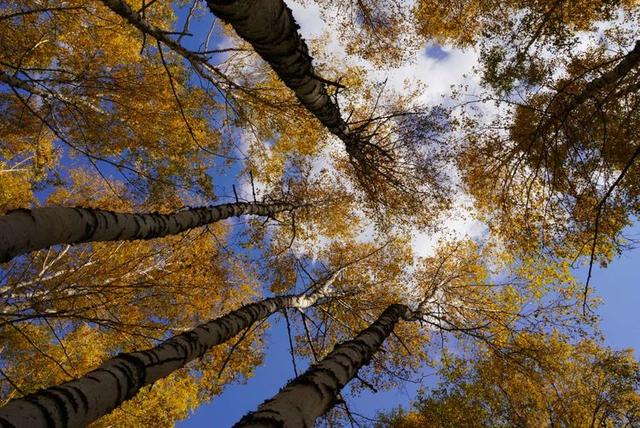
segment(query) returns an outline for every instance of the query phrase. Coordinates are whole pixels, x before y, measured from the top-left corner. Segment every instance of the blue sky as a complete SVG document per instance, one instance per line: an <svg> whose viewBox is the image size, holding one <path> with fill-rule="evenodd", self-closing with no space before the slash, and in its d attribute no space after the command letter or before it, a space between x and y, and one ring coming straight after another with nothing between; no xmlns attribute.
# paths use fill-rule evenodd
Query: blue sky
<svg viewBox="0 0 640 428"><path fill-rule="evenodd" d="M595 294L603 298L604 302L597 312L601 317L601 327L608 345L618 349L627 348L634 348L636 358L640 358L640 290L640 285L638 279L638 267L640 263L640 247L625 252L606 268L594 267L593 281ZM640 236L640 223L636 222L633 226L626 230L626 235L637 240ZM586 268L576 272L582 280L586 279Z"/></svg>

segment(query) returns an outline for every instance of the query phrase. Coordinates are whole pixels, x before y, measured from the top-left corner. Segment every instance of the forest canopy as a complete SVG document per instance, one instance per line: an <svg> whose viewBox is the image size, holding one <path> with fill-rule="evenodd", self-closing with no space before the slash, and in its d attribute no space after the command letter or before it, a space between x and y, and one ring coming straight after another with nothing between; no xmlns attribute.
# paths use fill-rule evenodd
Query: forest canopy
<svg viewBox="0 0 640 428"><path fill-rule="evenodd" d="M270 348L285 348L294 379L281 379L282 390L236 422L240 426L621 426L640 425L640 370L632 350L610 349L601 331L597 296L591 274L636 245L626 232L640 214L640 2L636 0L414 0L0 0L0 425L5 426L173 426L238 383L247 389ZM418 384L421 390L405 408L363 415L350 409L350 402L362 392L392 391ZM286 340L276 340L268 333L278 326L286 327ZM425 373L436 374L438 382L425 381Z"/></svg>

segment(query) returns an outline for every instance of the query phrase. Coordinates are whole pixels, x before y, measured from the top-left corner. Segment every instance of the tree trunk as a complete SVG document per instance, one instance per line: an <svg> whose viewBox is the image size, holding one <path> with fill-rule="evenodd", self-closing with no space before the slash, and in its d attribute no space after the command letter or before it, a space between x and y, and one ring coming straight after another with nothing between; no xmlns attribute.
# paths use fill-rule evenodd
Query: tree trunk
<svg viewBox="0 0 640 428"><path fill-rule="evenodd" d="M306 308L323 295L312 293L308 295L295 295L270 298L244 306L224 316L203 324L188 332L175 336L155 347L145 351L121 354L105 362L98 368L75 380L43 390L19 399L13 400L0 409L0 427L28 427L32 428L57 427L83 427L111 411L123 402L133 397L142 387L152 384L195 359L202 356L212 347L226 341L256 322L286 307Z"/></svg>
<svg viewBox="0 0 640 428"><path fill-rule="evenodd" d="M621 81L636 67L640 64L640 39L635 44L634 49L627 53L619 63L612 69L587 83L582 91L570 97L566 106L563 106L555 116L548 120L544 126L549 126L555 121L562 121L578 107L590 99L595 98L597 94ZM636 85L630 84L632 92ZM562 93L563 89L559 91Z"/></svg>
<svg viewBox="0 0 640 428"><path fill-rule="evenodd" d="M217 17L231 25L239 36L251 44L256 52L270 65L282 81L292 90L303 105L325 126L348 145L350 140L346 123L342 118L338 107L329 97L323 80L315 74L307 45L298 32L299 27L292 16L292 12L282 0L206 0L210 9Z"/></svg>
<svg viewBox="0 0 640 428"><path fill-rule="evenodd" d="M241 89L219 70L207 61L207 57L192 51L184 47L179 43L169 38L166 32L148 23L144 20L142 15L134 11L128 3L123 0L101 0L103 4L109 8L139 30L144 34L152 36L159 42L164 44L190 62L190 63L199 74L217 86L217 82L212 80L200 72L204 69L223 79L237 89Z"/></svg>
<svg viewBox="0 0 640 428"><path fill-rule="evenodd" d="M611 70L605 73L599 77L589 82L581 93L575 96L571 102L574 107L581 104L590 98L596 93L618 82L626 77L631 70L640 64L640 40L635 43L634 49L627 53L621 61Z"/></svg>
<svg viewBox="0 0 640 428"><path fill-rule="evenodd" d="M367 127L374 121L372 120L351 128L343 118L338 106L327 93L326 86L327 81L315 73L306 43L298 32L299 27L290 10L283 0L206 0L210 10L219 18L232 26L239 36L252 45L254 49L272 68L285 85L293 90L302 105L322 123L327 129L344 143L347 154L356 171L361 185L366 189L370 187L371 176L378 175L389 180L389 175L383 173L384 163L395 163L397 159L388 155L380 156L383 151L377 143L371 143L373 133L367 136Z"/></svg>
<svg viewBox="0 0 640 428"><path fill-rule="evenodd" d="M314 365L303 374L292 381L274 397L260 405L257 411L245 415L235 426L236 428L245 427L284 427L288 428L313 427L316 419L327 411L335 404L338 393L357 373L360 368L368 363L387 337L391 334L399 319L414 320L413 313L404 305L395 304L388 307L374 323L358 335L355 339L340 344L320 362Z"/></svg>
<svg viewBox="0 0 640 428"><path fill-rule="evenodd" d="M281 203L272 204L236 202L208 207L193 208L168 214L148 213L121 213L90 208L70 207L50 207L16 210L0 217L0 263L6 262L18 255L45 248L57 244L73 244L85 242L148 239L172 235L197 227L213 223L233 216L250 215L271 216L279 212L294 210L297 206Z"/></svg>

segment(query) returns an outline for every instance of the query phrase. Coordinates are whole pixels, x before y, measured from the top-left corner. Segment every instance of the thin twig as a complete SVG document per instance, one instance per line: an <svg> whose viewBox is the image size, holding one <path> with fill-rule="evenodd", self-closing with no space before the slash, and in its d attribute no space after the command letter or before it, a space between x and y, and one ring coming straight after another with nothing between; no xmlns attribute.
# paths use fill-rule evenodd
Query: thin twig
<svg viewBox="0 0 640 428"><path fill-rule="evenodd" d="M294 373L296 377L298 377L298 373L297 366L295 358L293 343L291 333L291 328L286 308L281 312L283 312L286 322L287 332L291 358L293 366Z"/></svg>

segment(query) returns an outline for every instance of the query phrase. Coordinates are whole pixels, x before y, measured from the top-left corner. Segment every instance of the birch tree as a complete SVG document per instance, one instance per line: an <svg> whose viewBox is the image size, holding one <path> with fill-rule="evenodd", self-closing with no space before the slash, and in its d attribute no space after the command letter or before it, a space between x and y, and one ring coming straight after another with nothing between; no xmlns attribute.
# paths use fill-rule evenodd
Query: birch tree
<svg viewBox="0 0 640 428"><path fill-rule="evenodd" d="M7 2L0 15L0 154L0 263L0 277L1 399L8 403L0 415L15 426L28 418L36 425L169 426L221 392L230 381L248 378L260 362L265 322L276 311L285 317L294 374L301 359L317 364L240 423L312 424L318 416L350 418L347 391L391 389L454 350L482 347L498 354L508 351L515 337L538 338L552 326L567 336L585 335L595 321L581 313L579 302L593 302L570 271L576 254L607 262L624 244L619 233L636 211L638 36L636 1L461 1L451 5L434 2L304 0L322 7L326 21L342 10L331 31L356 62L334 60L326 39L303 40L293 11L281 0L162 2L145 0L45 1ZM454 106L422 105L423 86L396 93L370 76L372 63L386 73L435 41L479 50L481 94L470 101L467 88L452 89ZM486 230L474 239L434 237L433 255L420 258L413 254L417 231L439 232L443 220L459 220L449 206L463 197L458 190L469 193ZM486 116L487 102L498 103L493 123ZM622 24L600 32L600 21ZM277 297L260 300L266 288ZM239 216L233 224L218 220ZM217 30L220 20L231 27Z"/></svg>
<svg viewBox="0 0 640 428"><path fill-rule="evenodd" d="M203 356L210 348L226 341L275 312L289 307L303 309L315 304L319 298L326 297L330 291L331 284L338 271L307 294L274 297L244 306L222 317L198 326L194 329L176 336L151 349L138 352L121 354L105 362L98 368L73 381L38 392L23 398L13 400L0 409L0 420L6 424L15 425L27 422L34 427L62 426L79 427L85 426L114 409L123 402L133 397L142 387L152 384L193 360Z"/></svg>
<svg viewBox="0 0 640 428"><path fill-rule="evenodd" d="M384 416L377 426L403 428L429 426L444 427L454 423L458 426L552 426L559 424L568 426L609 425L614 426L635 425L640 417L640 397L638 393L638 364L629 350L618 351L605 347L596 341L584 339L574 344L567 342L567 338L555 332L549 335L520 335L515 337L506 353L498 353L490 349L473 351L476 355L467 358L449 358L442 369L443 381L430 396L424 395L419 397L410 411L398 411Z"/></svg>
<svg viewBox="0 0 640 428"><path fill-rule="evenodd" d="M416 316L408 307L401 305L392 305L384 311L376 321L352 340L338 345L320 362L292 381L271 399L266 401L254 412L248 414L233 426L238 427L280 426L285 427L313 426L317 418L329 410L336 402L338 393L354 377L362 366L368 363L387 337L391 334L396 324L401 320L415 320Z"/></svg>
<svg viewBox="0 0 640 428"><path fill-rule="evenodd" d="M146 43L142 51L137 28L106 17L114 14L98 2L17 2L9 1L3 11L0 41L2 53L0 72L0 88L6 103L2 113L7 117L20 117L31 137L21 143L34 148L38 146L36 136L53 141L53 154L80 158L97 169L114 168L131 181L132 186L143 194L176 185L204 195L213 196L210 177L205 171L213 160L225 155L221 134L209 122L212 116L220 112L218 103L204 91L190 84L187 77L190 71L170 53L160 54ZM155 26L169 27L175 18L169 4L157 4L144 14ZM44 162L47 172L62 172ZM38 180L30 180L29 185L37 184ZM10 208L27 208L15 205Z"/></svg>
<svg viewBox="0 0 640 428"><path fill-rule="evenodd" d="M211 224L224 219L244 215L257 215L267 217L272 217L279 213L295 209L294 205L287 203L277 204L267 204L255 202L237 202L210 207L192 208L170 214L150 213L124 213L77 207L48 207L17 210L0 217L0 262L6 262L17 255L59 244L72 244L101 241L122 240L151 239L180 233L195 228Z"/></svg>
<svg viewBox="0 0 640 428"><path fill-rule="evenodd" d="M488 254L500 251L490 246L481 248L470 242L444 243L433 258L423 260L418 269L408 276L394 270L394 264L388 260L391 254L397 254L399 247L392 245L366 259L355 269L350 269L334 283L335 292L332 301L321 307L306 311L295 342L298 352L318 362L290 383L276 395L240 421L236 426L254 426L279 424L283 426L312 426L316 419L338 405L341 400L340 391L351 381L365 385L357 388L394 388L393 376L408 375L426 363L429 347L439 347L440 341L451 340L503 350L510 337L517 331L538 331L543 324L538 320L547 319L568 326L579 290L562 267L548 267L544 272L537 263L544 264L546 260L510 260L505 253L500 260L492 258L494 266L485 265ZM491 282L493 275L488 271L503 263L519 265L520 270L502 267L514 277L504 277L501 281ZM353 337L361 326L377 319L356 337L338 345L330 352L330 344ZM411 283L411 299L406 293L392 292L400 287L394 281ZM561 291L568 298L553 301L549 293L551 289ZM526 306L537 300L533 294L545 295L546 302L533 307ZM355 245L342 249L351 254L364 249ZM377 265L379 273L373 278L367 278L373 271L370 265ZM341 249L333 247L331 251L339 260ZM361 283L365 286L354 291L353 283ZM347 423L347 416L343 414L338 423ZM406 262L401 256L397 266L404 266ZM383 353L377 354L388 337ZM315 319L321 320L322 328L317 327ZM386 383L380 379L387 377L392 382ZM413 322L397 324L402 319ZM389 265L381 266L385 258Z"/></svg>
<svg viewBox="0 0 640 428"><path fill-rule="evenodd" d="M473 125L461 157L460 165L467 187L483 212L500 213L494 217L496 231L513 240L521 247L558 254L562 257L583 258L607 263L617 253L626 247L620 233L635 214L637 192L633 183L637 170L637 136L635 132L637 93L637 45L632 38L632 45L609 57L601 48L595 48L577 57L568 64L568 76L548 82L548 87L533 94L523 103L514 107L513 114L501 115L492 123L492 130ZM533 230L541 231L546 238L534 241L516 231L524 231L528 237ZM501 183L491 189L480 186L480 182Z"/></svg>
<svg viewBox="0 0 640 428"><path fill-rule="evenodd" d="M3 379L0 383L0 402L4 404L10 399L45 387L62 383L93 369L116 352L129 352L154 346L161 340L188 330L208 319L215 318L258 297L256 276L241 255L231 256L224 250L232 227L221 222L204 228L197 228L182 234L147 241L90 243L73 246L58 246L17 258L2 268L0 332L4 346L2 350ZM131 426L146 426L153 420L158 426L169 427L196 407L219 394L231 382L248 378L261 360L263 324L246 333L241 344L223 344L150 388L145 388L131 400L98 421L96 426L122 425ZM133 202L122 192L119 198L113 194L113 189L98 177L74 172L74 187L56 190L47 200L52 204L98 205L110 210L131 211ZM238 352L252 357L240 359ZM217 374L224 363L224 373ZM237 350L229 357L231 349Z"/></svg>
<svg viewBox="0 0 640 428"><path fill-rule="evenodd" d="M441 203L447 200L439 195L443 181L432 167L436 157L430 157L419 148L439 127L441 120L433 119L428 111L413 115L409 106L378 114L376 102L371 113L360 121L347 122L343 117L337 102L328 94L327 85L342 87L319 76L314 69L308 46L298 32L298 26L288 6L281 0L260 3L260 7L255 7L255 2L242 0L230 2L220 2L213 0L206 3L214 14L231 25L239 36L250 44L255 50L272 68L285 85L293 90L301 104L328 130L343 142L351 165L351 173L359 187L364 191L368 203L379 210L389 208L387 214L400 213L417 219L422 218L419 205L411 202L421 198L434 199ZM416 116L414 121L409 120L406 116ZM395 117L405 119L394 122Z"/></svg>

